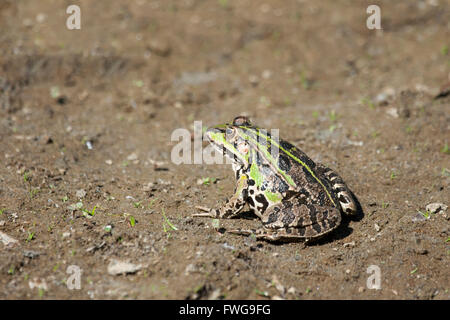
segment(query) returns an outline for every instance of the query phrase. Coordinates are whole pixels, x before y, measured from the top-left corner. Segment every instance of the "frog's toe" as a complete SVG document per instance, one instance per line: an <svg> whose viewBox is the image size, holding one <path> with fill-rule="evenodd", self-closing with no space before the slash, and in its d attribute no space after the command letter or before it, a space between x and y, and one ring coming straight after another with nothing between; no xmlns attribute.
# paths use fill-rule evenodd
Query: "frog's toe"
<svg viewBox="0 0 450 320"><path fill-rule="evenodd" d="M219 215L218 210L214 209L211 209L206 207L196 206L196 209L198 209L205 212L199 213L195 213L191 216L198 217L208 217L217 218Z"/></svg>
<svg viewBox="0 0 450 320"><path fill-rule="evenodd" d="M257 230L253 229L233 229L231 230L227 230L228 233L239 235L243 235L248 236L257 232Z"/></svg>
<svg viewBox="0 0 450 320"><path fill-rule="evenodd" d="M197 213L191 215L194 217L215 217L215 215L211 212L204 212L202 213Z"/></svg>
<svg viewBox="0 0 450 320"><path fill-rule="evenodd" d="M277 232L276 230L273 230L262 228L258 229L235 229L227 231L229 233L240 235L249 236L254 235L257 240L262 240L275 241L279 240L283 238L282 233Z"/></svg>

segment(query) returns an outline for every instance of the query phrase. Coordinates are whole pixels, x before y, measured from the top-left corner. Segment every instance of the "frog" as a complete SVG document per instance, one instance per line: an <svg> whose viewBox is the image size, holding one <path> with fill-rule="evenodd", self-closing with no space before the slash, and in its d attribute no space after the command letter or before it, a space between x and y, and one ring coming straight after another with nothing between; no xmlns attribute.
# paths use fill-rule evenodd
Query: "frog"
<svg viewBox="0 0 450 320"><path fill-rule="evenodd" d="M209 217L219 219L230 219L238 216L246 204L261 221L262 227L255 229L234 229L227 232L241 235L254 236L259 240L276 241L311 240L319 238L333 231L340 225L343 215L354 216L357 212L357 204L354 195L343 180L335 171L320 163L314 161L296 146L264 129L252 124L247 116L236 116L232 122L208 128L204 134L214 148L220 152L231 162L236 182L234 194L218 209L199 207L203 212L192 214L196 217Z"/></svg>

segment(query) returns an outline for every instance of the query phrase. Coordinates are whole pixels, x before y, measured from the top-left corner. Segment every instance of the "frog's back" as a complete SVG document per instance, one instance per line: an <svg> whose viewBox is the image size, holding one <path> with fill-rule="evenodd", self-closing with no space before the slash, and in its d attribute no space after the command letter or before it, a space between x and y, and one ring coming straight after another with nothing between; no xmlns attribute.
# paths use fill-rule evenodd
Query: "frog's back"
<svg viewBox="0 0 450 320"><path fill-rule="evenodd" d="M332 206L336 207L337 199L331 185L330 181L323 174L321 166L317 164L301 150L287 141L285 140L280 140L279 155L278 157L279 167L287 173L292 179L296 185L296 189L299 193L303 194L313 202L325 206Z"/></svg>

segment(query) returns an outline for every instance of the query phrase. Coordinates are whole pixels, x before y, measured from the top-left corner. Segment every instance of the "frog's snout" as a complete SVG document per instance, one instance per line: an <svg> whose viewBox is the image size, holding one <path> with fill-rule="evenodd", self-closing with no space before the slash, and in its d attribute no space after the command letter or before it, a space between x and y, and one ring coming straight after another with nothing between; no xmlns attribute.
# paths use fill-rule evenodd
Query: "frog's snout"
<svg viewBox="0 0 450 320"><path fill-rule="evenodd" d="M220 128L214 127L210 127L212 128L208 128L204 133L204 136L211 142L217 143L224 138L224 130Z"/></svg>

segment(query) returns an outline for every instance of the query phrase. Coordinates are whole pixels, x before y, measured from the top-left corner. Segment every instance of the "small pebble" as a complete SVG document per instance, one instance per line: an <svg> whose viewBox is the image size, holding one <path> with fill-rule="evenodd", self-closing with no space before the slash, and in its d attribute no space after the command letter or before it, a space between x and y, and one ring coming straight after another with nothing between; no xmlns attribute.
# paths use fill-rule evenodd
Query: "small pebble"
<svg viewBox="0 0 450 320"><path fill-rule="evenodd" d="M143 266L140 264L135 264L118 260L112 259L109 264L107 268L108 273L111 275L129 274L133 274L140 270Z"/></svg>
<svg viewBox="0 0 450 320"><path fill-rule="evenodd" d="M426 210L431 213L433 214L442 213L447 210L448 206L442 203L431 203L426 206Z"/></svg>
<svg viewBox="0 0 450 320"><path fill-rule="evenodd" d="M84 198L86 195L87 194L85 190L83 189L79 189L81 190L77 190L76 193L76 197L80 199Z"/></svg>

